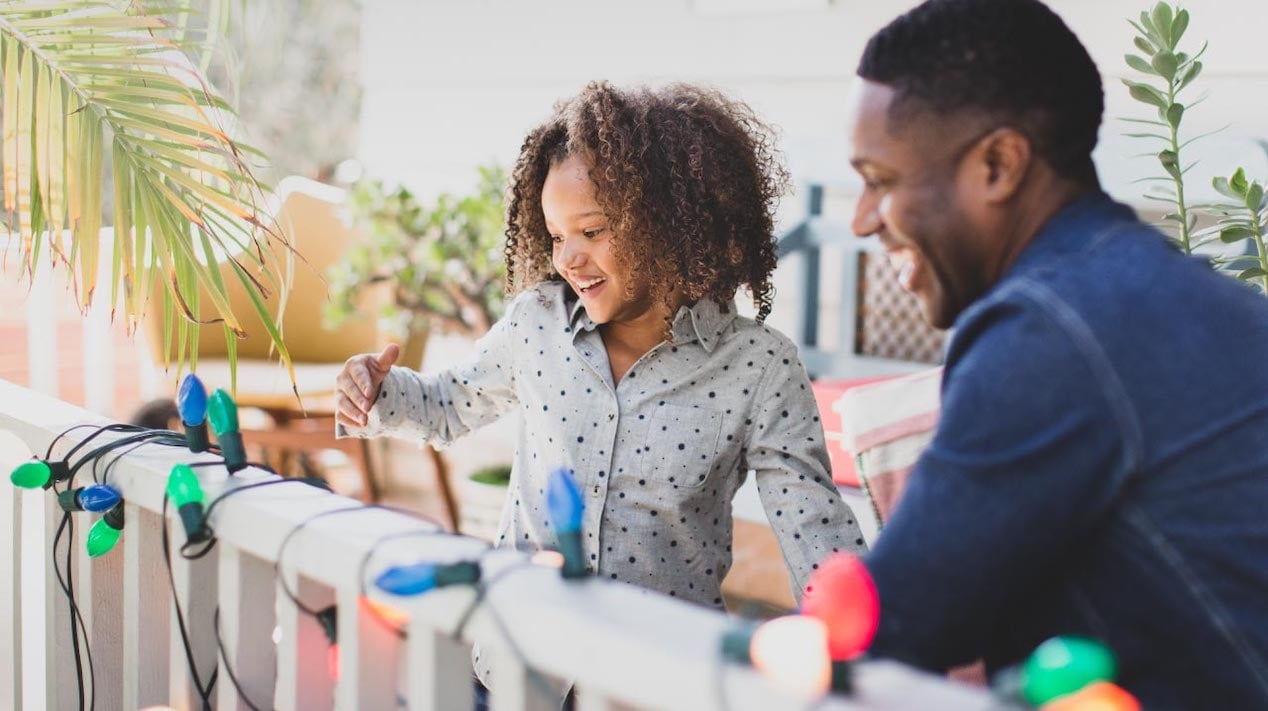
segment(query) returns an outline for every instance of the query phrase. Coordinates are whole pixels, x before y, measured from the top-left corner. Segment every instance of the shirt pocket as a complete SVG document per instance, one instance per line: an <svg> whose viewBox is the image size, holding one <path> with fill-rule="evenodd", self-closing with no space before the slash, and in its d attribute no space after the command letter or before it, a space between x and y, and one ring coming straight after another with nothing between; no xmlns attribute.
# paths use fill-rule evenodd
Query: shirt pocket
<svg viewBox="0 0 1268 711"><path fill-rule="evenodd" d="M719 412L705 408L666 404L658 407L651 417L648 435L642 458L642 469L645 476L677 487L689 489L700 487L707 481L717 457L717 447L723 419Z"/></svg>

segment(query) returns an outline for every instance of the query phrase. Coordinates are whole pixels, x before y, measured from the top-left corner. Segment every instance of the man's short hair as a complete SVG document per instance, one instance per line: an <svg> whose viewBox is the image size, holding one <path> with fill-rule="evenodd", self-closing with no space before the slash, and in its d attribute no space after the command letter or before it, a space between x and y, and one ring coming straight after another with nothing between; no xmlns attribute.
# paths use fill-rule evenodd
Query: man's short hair
<svg viewBox="0 0 1268 711"><path fill-rule="evenodd" d="M857 72L860 77L896 89L896 101L891 105L890 121L895 124L922 112L943 116L983 114L1026 133L1036 152L1060 175L1089 185L1097 181L1091 159L1104 107L1102 83L1096 66L1079 40L1055 13L1038 0L928 0L895 20L875 34L867 44Z"/></svg>

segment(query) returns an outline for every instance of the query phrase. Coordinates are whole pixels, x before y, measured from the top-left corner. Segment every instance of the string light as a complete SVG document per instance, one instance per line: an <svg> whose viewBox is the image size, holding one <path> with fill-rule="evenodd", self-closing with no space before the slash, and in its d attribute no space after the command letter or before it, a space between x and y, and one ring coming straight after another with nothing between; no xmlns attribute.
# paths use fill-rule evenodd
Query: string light
<svg viewBox="0 0 1268 711"><path fill-rule="evenodd" d="M1115 684L1107 682L1095 682L1072 694L1060 697L1044 705L1041 711L1140 711L1141 705L1133 695Z"/></svg>
<svg viewBox="0 0 1268 711"><path fill-rule="evenodd" d="M449 564L439 564L424 562L407 565L390 567L376 578L375 585L383 591L399 596L410 596L422 594L436 588L462 584L474 584L480 580L480 568L477 562L463 561Z"/></svg>
<svg viewBox="0 0 1268 711"><path fill-rule="evenodd" d="M199 481L192 468L185 464L177 464L171 469L166 488L167 496L176 506L186 534L188 543L198 543L208 540L212 534L205 524L203 503L204 494Z"/></svg>
<svg viewBox="0 0 1268 711"><path fill-rule="evenodd" d="M559 550L564 560L561 570L562 577L570 579L585 577L588 573L585 562L581 539L581 527L584 510L584 503L580 491L572 477L567 470L561 468L553 471L549 478L546 495L548 513L557 535Z"/></svg>
<svg viewBox="0 0 1268 711"><path fill-rule="evenodd" d="M339 656L337 626L338 611L336 605L331 605L317 612L316 618L329 642L329 647L327 655L328 670L332 679L337 681L339 677Z"/></svg>
<svg viewBox="0 0 1268 711"><path fill-rule="evenodd" d="M124 524L124 508L123 504L117 504L91 527L88 534L86 544L87 551L90 557L99 557L111 551L119 540Z"/></svg>
<svg viewBox="0 0 1268 711"><path fill-rule="evenodd" d="M852 688L852 674L849 662L866 651L875 636L879 623L880 607L879 596L874 582L863 562L855 556L839 552L825 559L811 575L803 599L801 613L822 621L827 631L829 656L832 661L832 689L849 692Z"/></svg>
<svg viewBox="0 0 1268 711"><path fill-rule="evenodd" d="M67 479L70 475L68 463L62 461L50 462L42 460L31 460L21 464L11 472L11 483L20 488L31 489L48 488L54 483Z"/></svg>
<svg viewBox="0 0 1268 711"><path fill-rule="evenodd" d="M789 615L770 620L759 625L743 622L727 631L722 638L722 652L726 658L742 663L747 663L788 691L808 700L822 697L830 689L831 665L828 653L828 630L821 620L803 615Z"/></svg>
<svg viewBox="0 0 1268 711"><path fill-rule="evenodd" d="M1076 692L1088 685L1102 681L1113 682L1117 668L1115 657L1109 649L1099 642L1081 637L1063 636L1049 639L1037 647L1022 667L1022 693L1026 701L1038 707L1059 697Z"/></svg>
<svg viewBox="0 0 1268 711"><path fill-rule="evenodd" d="M208 398L205 386L195 374L188 374L182 382L178 390L177 405L189 449L196 453L207 451L209 447L209 441L206 422L208 407Z"/></svg>
<svg viewBox="0 0 1268 711"><path fill-rule="evenodd" d="M218 387L210 397L207 408L211 426L216 435L226 467L231 474L247 466L243 442L239 427L237 406L227 392Z"/></svg>
<svg viewBox="0 0 1268 711"><path fill-rule="evenodd" d="M65 511L69 512L86 511L94 513L104 513L115 507L121 500L121 494L111 486L95 483L85 487L68 490L58 493L57 498L60 507Z"/></svg>

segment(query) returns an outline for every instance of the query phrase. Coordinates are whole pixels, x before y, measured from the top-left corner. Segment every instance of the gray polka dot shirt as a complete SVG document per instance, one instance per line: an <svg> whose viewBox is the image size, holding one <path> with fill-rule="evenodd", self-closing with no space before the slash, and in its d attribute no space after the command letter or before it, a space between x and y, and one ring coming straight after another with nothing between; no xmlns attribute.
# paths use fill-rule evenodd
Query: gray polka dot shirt
<svg viewBox="0 0 1268 711"><path fill-rule="evenodd" d="M600 332L562 283L547 283L522 293L479 344L473 360L451 371L429 376L393 366L364 428L340 429L340 437L390 435L442 446L518 407L522 416L508 497L496 543L529 551L557 545L544 502L548 475L560 466L572 471L586 501L582 538L589 566L597 574L710 606L722 606L720 585L731 564L731 499L751 471L799 597L816 563L834 551L863 552L864 543L853 513L839 496L828 473L828 458L817 407L794 343L777 332L706 300L680 310L673 323L671 341L662 342L637 361L615 387Z"/></svg>

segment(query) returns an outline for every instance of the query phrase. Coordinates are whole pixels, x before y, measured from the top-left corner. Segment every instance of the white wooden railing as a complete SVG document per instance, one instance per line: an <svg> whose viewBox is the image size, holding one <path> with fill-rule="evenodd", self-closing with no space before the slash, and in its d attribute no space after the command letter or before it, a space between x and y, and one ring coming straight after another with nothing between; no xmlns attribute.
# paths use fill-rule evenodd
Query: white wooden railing
<svg viewBox="0 0 1268 711"><path fill-rule="evenodd" d="M494 709L546 709L559 702L544 695L533 674L575 680L579 709L781 709L805 705L753 671L718 661L719 638L734 618L604 579L565 582L554 568L528 564L521 554L499 550L482 558L485 580L501 575L456 640L451 633L475 599L471 587L447 588L409 599L392 598L369 586L368 597L409 614L405 640L390 630L362 601L362 565L368 581L389 564L470 557L484 548L474 539L422 534L429 526L404 515L373 509L311 519L320 512L361 506L352 500L297 483L248 490L224 500L210 517L220 542L210 555L194 562L172 555L175 592L187 619L191 647L203 680L220 667L212 701L218 708L339 709L470 709L473 701L469 647L476 642L497 662L490 699ZM75 514L74 579L95 667L95 709L134 709L157 704L196 709L201 706L185 660L161 548L163 491L172 464L206 457L171 447L143 447L114 466L108 479L126 498L126 525L116 550L92 560L82 551L93 514ZM0 673L0 708L74 709L78 702L67 604L47 565L60 512L51 493L19 490L3 481L0 491ZM861 665L856 696L824 699L821 708L986 709L991 701L979 692L887 662ZM0 380L0 470L8 471L73 425L106 422L74 406ZM281 581L310 608L338 604L339 681L327 671L328 644L319 624L278 589ZM273 477L251 468L229 480L220 468L199 469L209 500L225 489ZM91 429L69 434L53 450L57 458ZM178 518L168 520L173 542L185 540ZM219 655L213 614L218 604L223 653ZM235 672L250 705L229 681L226 665ZM303 524L281 554L283 540Z"/></svg>

